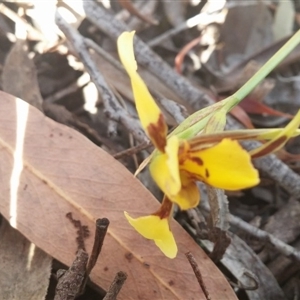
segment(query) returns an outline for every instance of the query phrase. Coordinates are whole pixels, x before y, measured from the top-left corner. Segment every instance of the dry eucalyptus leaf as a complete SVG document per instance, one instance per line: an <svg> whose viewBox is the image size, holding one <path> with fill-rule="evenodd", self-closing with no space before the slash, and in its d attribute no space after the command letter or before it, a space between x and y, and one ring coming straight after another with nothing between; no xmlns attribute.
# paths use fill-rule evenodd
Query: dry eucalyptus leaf
<svg viewBox="0 0 300 300"><path fill-rule="evenodd" d="M0 230L0 299L4 300L19 299L33 300L40 299L44 299L47 293L51 271L52 258L29 241L16 230L12 228L6 220L2 219Z"/></svg>
<svg viewBox="0 0 300 300"><path fill-rule="evenodd" d="M201 269L203 278L212 299L236 299L234 292L223 275L211 261L204 252L175 221L171 225L177 239L179 250L177 258L172 260L165 257L156 247L152 241L147 241L134 231L126 221L123 213L124 209L134 216L144 215L158 208L158 203L154 198L130 172L110 155L96 146L79 133L72 129L48 119L40 112L23 101L0 91L0 176L1 180L0 211L22 233L32 242L52 256L63 263L70 265L74 259L76 250L76 232L66 214L70 213L92 232L86 242L86 249L90 254L93 240L95 219L105 217L111 221L101 254L90 278L106 290L117 272L121 270L129 275L118 299L205 299L191 268L184 255L186 251L192 251ZM23 162L23 168L19 164Z"/></svg>
<svg viewBox="0 0 300 300"><path fill-rule="evenodd" d="M3 90L14 95L23 99L40 110L42 111L42 104L43 100L41 96L37 79L37 75L36 68L32 60L28 57L27 44L24 40L18 40L12 48L7 57L3 69L2 78L2 82Z"/></svg>

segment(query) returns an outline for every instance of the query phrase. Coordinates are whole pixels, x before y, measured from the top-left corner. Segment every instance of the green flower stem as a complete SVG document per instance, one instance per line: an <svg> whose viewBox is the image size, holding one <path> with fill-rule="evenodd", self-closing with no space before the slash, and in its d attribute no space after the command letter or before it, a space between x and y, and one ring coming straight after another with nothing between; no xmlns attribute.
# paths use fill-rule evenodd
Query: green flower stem
<svg viewBox="0 0 300 300"><path fill-rule="evenodd" d="M246 97L259 83L263 81L266 76L288 55L289 55L300 42L300 30L298 30L288 41L285 45L268 60L243 86L231 96L227 98L228 102L226 104L227 111L229 111Z"/></svg>

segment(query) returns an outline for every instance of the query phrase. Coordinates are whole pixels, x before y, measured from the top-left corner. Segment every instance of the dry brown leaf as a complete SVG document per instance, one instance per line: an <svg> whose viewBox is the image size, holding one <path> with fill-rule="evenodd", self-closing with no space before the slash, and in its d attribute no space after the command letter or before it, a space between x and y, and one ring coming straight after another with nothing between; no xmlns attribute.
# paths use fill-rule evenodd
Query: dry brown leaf
<svg viewBox="0 0 300 300"><path fill-rule="evenodd" d="M0 91L0 176L1 180L0 211L21 232L30 240L49 254L69 266L74 258L77 246L74 227L66 216L69 212L92 232L86 243L87 250L90 254L95 219L105 217L111 221L101 254L90 278L97 284L107 289L115 274L121 270L129 275L118 299L205 299L191 268L184 255L188 251L192 251L201 269L203 278L212 299L237 299L225 278L204 252L175 221L171 225L178 242L179 252L177 258L173 260L166 258L156 247L152 241L147 241L136 233L127 222L123 214L124 209L134 216L144 215L158 208L158 203L139 181L116 160L74 130L49 119L23 101ZM23 159L24 166L18 178L18 158ZM29 107L27 120L23 117ZM10 185L12 175L15 185ZM24 130L24 140L22 140L22 130Z"/></svg>
<svg viewBox="0 0 300 300"><path fill-rule="evenodd" d="M0 232L0 297L2 300L21 299L31 300L44 299L47 293L47 292L51 270L52 258L25 238L17 231L10 226L7 221L3 219L1 223Z"/></svg>
<svg viewBox="0 0 300 300"><path fill-rule="evenodd" d="M14 95L23 99L40 110L42 111L42 104L43 100L41 96L37 79L37 75L36 68L32 60L28 57L27 44L24 40L18 40L12 48L7 57L3 69L2 78L3 86L3 90Z"/></svg>

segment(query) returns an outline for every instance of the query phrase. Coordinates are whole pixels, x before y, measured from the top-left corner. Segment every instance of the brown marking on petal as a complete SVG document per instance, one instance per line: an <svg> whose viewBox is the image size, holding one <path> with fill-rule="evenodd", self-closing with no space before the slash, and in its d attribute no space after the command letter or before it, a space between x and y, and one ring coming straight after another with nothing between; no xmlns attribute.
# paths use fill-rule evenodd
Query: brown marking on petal
<svg viewBox="0 0 300 300"><path fill-rule="evenodd" d="M153 142L158 149L160 151L164 153L165 152L166 140L166 126L163 115L161 114L160 113L157 123L150 123L147 129L148 134L153 141Z"/></svg>
<svg viewBox="0 0 300 300"><path fill-rule="evenodd" d="M206 178L209 178L210 174L207 168L205 168L205 174Z"/></svg>
<svg viewBox="0 0 300 300"><path fill-rule="evenodd" d="M188 174L188 176L190 180L195 182L198 181L203 181L205 180L201 175L192 173L191 172L187 172Z"/></svg>
<svg viewBox="0 0 300 300"><path fill-rule="evenodd" d="M169 199L165 196L162 203L161 208L160 206L159 210L152 214L153 215L158 216L162 219L167 218L170 216L172 209L173 204L172 203Z"/></svg>
<svg viewBox="0 0 300 300"><path fill-rule="evenodd" d="M185 140L183 140L182 142L181 140L178 151L178 155L179 165L183 165L184 161L189 157L189 153L190 147L187 141Z"/></svg>
<svg viewBox="0 0 300 300"><path fill-rule="evenodd" d="M270 143L267 147L256 153L252 155L251 156L252 159L266 155L270 153L276 149L276 148L282 144L286 143L285 142L288 138L287 136L283 136L276 140L272 143Z"/></svg>
<svg viewBox="0 0 300 300"><path fill-rule="evenodd" d="M203 160L201 158L197 157L189 157L190 160L201 166L203 165Z"/></svg>

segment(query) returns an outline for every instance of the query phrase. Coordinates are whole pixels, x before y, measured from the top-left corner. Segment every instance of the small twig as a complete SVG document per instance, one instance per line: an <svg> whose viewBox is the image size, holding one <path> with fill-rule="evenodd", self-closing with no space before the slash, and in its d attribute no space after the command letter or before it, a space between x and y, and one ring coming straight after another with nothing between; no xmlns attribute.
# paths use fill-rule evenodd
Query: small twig
<svg viewBox="0 0 300 300"><path fill-rule="evenodd" d="M104 300L116 300L116 298L122 287L124 283L127 278L127 274L124 272L121 271L117 273L111 285L110 286L108 291L103 299Z"/></svg>
<svg viewBox="0 0 300 300"><path fill-rule="evenodd" d="M84 38L84 42L86 43L87 47L92 49L96 52L101 56L106 59L109 63L117 69L121 71L125 74L127 74L126 73L123 67L119 61L118 61L111 55L97 44L92 40L88 38Z"/></svg>
<svg viewBox="0 0 300 300"><path fill-rule="evenodd" d="M166 40L176 35L182 31L192 28L202 23L204 24L201 25L205 25L207 24L202 22L204 21L202 20L207 20L207 14L205 13L201 13L199 14L194 16L184 22L173 28L167 31L156 37L148 42L149 47L153 47L152 48L161 44Z"/></svg>
<svg viewBox="0 0 300 300"><path fill-rule="evenodd" d="M118 3L125 9L133 15L138 18L152 25L158 25L158 21L149 16L145 15L142 13L141 13L139 9L134 6L130 0L118 0Z"/></svg>
<svg viewBox="0 0 300 300"><path fill-rule="evenodd" d="M92 252L88 261L86 269L85 276L84 280L81 286L80 293L81 295L84 291L87 283L91 272L96 263L100 253L103 245L104 239L106 235L109 224L109 220L107 218L103 218L101 219L97 219L96 222L96 228L93 246Z"/></svg>
<svg viewBox="0 0 300 300"><path fill-rule="evenodd" d="M125 156L131 156L143 150L150 148L153 145L149 142L145 142L138 145L125 150L117 153L112 156L116 159L120 159L124 157Z"/></svg>
<svg viewBox="0 0 300 300"><path fill-rule="evenodd" d="M97 219L96 222L96 229L93 247L92 252L90 256L90 258L88 262L86 274L88 276L95 265L102 248L104 239L110 222L107 218L103 218L101 219Z"/></svg>
<svg viewBox="0 0 300 300"><path fill-rule="evenodd" d="M191 252L190 252L185 253L185 254L192 268L200 286L207 300L211 300L211 298L205 284L203 280L202 275L199 268L197 263L194 257Z"/></svg>
<svg viewBox="0 0 300 300"><path fill-rule="evenodd" d="M67 271L63 270L59 270L58 275L58 282L56 287L55 296L54 300L70 300L75 299L80 290L80 288L84 279L88 258L88 254L81 248L77 253L75 260Z"/></svg>
<svg viewBox="0 0 300 300"><path fill-rule="evenodd" d="M185 57L195 46L199 44L202 38L202 35L200 35L200 36L194 39L185 45L179 52L176 56L175 59L175 68L177 72L177 73L181 74L182 72L182 65Z"/></svg>

